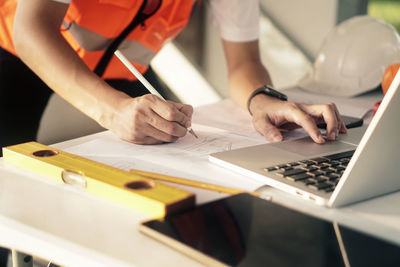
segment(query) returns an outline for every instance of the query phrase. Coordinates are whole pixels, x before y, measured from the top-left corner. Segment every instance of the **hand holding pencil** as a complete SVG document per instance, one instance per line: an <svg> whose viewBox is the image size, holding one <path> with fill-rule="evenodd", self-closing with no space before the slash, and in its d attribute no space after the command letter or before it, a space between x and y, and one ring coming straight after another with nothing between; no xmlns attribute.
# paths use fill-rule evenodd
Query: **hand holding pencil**
<svg viewBox="0 0 400 267"><path fill-rule="evenodd" d="M155 113L154 115L159 116L164 119L170 122L175 122L188 129L186 130L195 137L198 138L194 132L191 127L190 122L185 116L189 118L192 116L193 110L190 106L170 101L166 101L167 105L162 105L159 107L155 106L162 103L155 98L147 96L148 100L156 104L152 109ZM151 94L156 96L165 102L165 100L158 92L142 75L129 61L119 50L115 50L115 54L120 60L130 71L146 88ZM181 137L181 131L172 125L174 124L165 125L169 123L160 123L163 122L159 120L160 124L153 125L158 129L163 130L167 133L175 137ZM178 138L170 138L166 142L174 141ZM173 130L177 130L175 133L179 135L173 135ZM184 114L183 119L179 113Z"/></svg>
<svg viewBox="0 0 400 267"><path fill-rule="evenodd" d="M191 106L186 105L169 101L165 101L154 95L147 94L142 96L134 98L128 97L116 103L118 106L113 119L110 128L120 139L137 144L161 144L167 142L174 142L187 134L187 127L190 126L190 118L193 111Z"/></svg>

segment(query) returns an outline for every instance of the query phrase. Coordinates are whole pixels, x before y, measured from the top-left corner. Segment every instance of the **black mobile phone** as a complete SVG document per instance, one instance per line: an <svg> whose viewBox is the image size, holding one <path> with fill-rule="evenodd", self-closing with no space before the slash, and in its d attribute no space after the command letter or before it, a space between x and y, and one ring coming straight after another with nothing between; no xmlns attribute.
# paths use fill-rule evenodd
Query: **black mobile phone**
<svg viewBox="0 0 400 267"><path fill-rule="evenodd" d="M208 266L319 266L345 266L348 262L352 266L400 266L400 247L390 243L348 228L301 213L271 202L246 194L240 194L208 203L183 212L167 216L163 219L144 222L140 226L140 231L190 256Z"/></svg>
<svg viewBox="0 0 400 267"><path fill-rule="evenodd" d="M363 119L361 118L352 117L352 116L341 115L341 117L347 129L358 127L362 126L363 124ZM326 124L324 123L320 123L322 124L318 124L318 127L322 129L326 129Z"/></svg>

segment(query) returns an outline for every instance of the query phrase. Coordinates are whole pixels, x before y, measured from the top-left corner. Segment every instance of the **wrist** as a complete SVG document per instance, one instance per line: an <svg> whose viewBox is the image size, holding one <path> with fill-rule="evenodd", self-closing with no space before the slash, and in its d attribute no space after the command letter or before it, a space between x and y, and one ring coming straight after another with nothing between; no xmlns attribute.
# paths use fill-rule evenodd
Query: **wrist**
<svg viewBox="0 0 400 267"><path fill-rule="evenodd" d="M92 106L92 112L93 112L91 117L95 119L101 126L107 129L111 128L116 118L120 116L121 108L128 104L132 99L131 97L124 93L120 91L116 90L112 88L111 90L100 96L97 100L97 104Z"/></svg>
<svg viewBox="0 0 400 267"><path fill-rule="evenodd" d="M269 86L265 85L264 86L257 89L253 91L251 95L249 97L247 103L247 108L251 116L253 114L252 110L253 111L257 105L253 102L258 102L262 101L265 105L265 100L272 100L277 101L275 100L282 101L287 101L287 97L285 94L281 93L278 91Z"/></svg>
<svg viewBox="0 0 400 267"><path fill-rule="evenodd" d="M249 105L248 106L248 110L250 114L252 116L258 112L256 111L263 110L264 110L263 107L272 105L275 102L281 101L273 97L263 94L258 94L252 98Z"/></svg>

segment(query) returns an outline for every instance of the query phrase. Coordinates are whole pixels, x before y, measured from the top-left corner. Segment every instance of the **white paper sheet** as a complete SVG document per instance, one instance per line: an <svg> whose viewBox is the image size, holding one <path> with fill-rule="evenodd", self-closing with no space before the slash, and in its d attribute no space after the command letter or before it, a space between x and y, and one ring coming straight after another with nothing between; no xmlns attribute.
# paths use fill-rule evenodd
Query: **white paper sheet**
<svg viewBox="0 0 400 267"><path fill-rule="evenodd" d="M224 169L209 162L207 158L210 153L222 151L265 143L265 140L259 141L241 136L232 134L226 131L202 125L193 124L193 128L200 139L188 135L174 143L158 145L137 145L120 140L110 132L101 133L93 140L65 149L67 152L72 153L124 170L137 169L179 177L201 181L246 190L253 191L262 185L261 183L250 179L229 170Z"/></svg>
<svg viewBox="0 0 400 267"><path fill-rule="evenodd" d="M233 134L238 135L261 142L266 142L265 136L263 136L254 129L252 122L252 118L248 112L241 108L230 99L226 99L217 103L203 106L196 108L193 117L193 122L199 124L205 125L224 130ZM304 130L300 129L296 129L298 130L282 133L285 140L300 138L307 135Z"/></svg>
<svg viewBox="0 0 400 267"><path fill-rule="evenodd" d="M197 124L205 125L216 128L225 130L229 132L260 140L264 140L264 137L255 130L252 124L252 118L248 112L240 107L231 100L230 99L226 99L214 104L206 105L198 107L195 110L192 121Z"/></svg>

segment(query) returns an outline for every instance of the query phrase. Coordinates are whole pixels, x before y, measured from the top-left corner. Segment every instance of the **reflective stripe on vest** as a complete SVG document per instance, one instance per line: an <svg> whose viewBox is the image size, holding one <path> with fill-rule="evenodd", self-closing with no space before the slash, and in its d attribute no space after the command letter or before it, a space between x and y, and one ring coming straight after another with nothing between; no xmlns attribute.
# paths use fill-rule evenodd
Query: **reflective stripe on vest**
<svg viewBox="0 0 400 267"><path fill-rule="evenodd" d="M70 7L64 20L69 29L64 32L64 36L85 62L90 69L94 70L108 46L131 22L137 13L144 0L72 0ZM144 21L144 27L138 25L118 47L121 51L142 73L146 71L151 60L158 51L160 50L164 43L175 37L186 25L190 17L195 0L161 0L161 5L157 12ZM114 57L113 57L101 78L107 79L118 78L137 79ZM92 12L96 12L99 17L94 17ZM94 20L88 20L89 17Z"/></svg>
<svg viewBox="0 0 400 267"><path fill-rule="evenodd" d="M67 24L64 20L63 25L71 34L79 45L85 50L90 52L99 51L104 51L110 44L115 38L107 38L96 33L92 31L88 30L73 22ZM150 64L151 60L156 54L155 52L146 47L140 43L133 40L124 40L119 47L119 49L128 59L132 61L146 66Z"/></svg>

